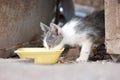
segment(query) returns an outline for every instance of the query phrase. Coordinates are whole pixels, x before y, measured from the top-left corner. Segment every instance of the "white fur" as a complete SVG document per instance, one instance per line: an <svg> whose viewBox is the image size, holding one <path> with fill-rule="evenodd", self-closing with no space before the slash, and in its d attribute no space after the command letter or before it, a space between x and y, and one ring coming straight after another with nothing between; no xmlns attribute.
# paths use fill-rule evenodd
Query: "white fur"
<svg viewBox="0 0 120 80"><path fill-rule="evenodd" d="M46 41L46 36L43 41L43 44L45 48L49 49L49 47Z"/></svg>
<svg viewBox="0 0 120 80"><path fill-rule="evenodd" d="M82 49L81 50L80 57L75 61L87 61L89 57L91 51L92 43L93 42L86 41L82 44Z"/></svg>
<svg viewBox="0 0 120 80"><path fill-rule="evenodd" d="M64 44L68 44L72 46L79 45L80 47L85 40L86 42L86 35L87 31L82 34L76 34L74 28L78 23L80 21L71 21L71 22L66 24L66 25L63 26L62 31L63 39L64 41L63 42Z"/></svg>
<svg viewBox="0 0 120 80"><path fill-rule="evenodd" d="M82 34L76 34L74 28L78 23L80 21L71 21L71 22L66 24L66 25L63 26L62 31L63 39L61 43L57 46L56 45L55 49L59 49L60 48L65 44L69 44L71 46L77 46L75 45L79 46L83 46L82 47L81 51L80 56L77 60L78 61L87 61L90 53L91 49L93 43L91 42L89 42L91 41L86 38L86 35L88 31L87 31Z"/></svg>

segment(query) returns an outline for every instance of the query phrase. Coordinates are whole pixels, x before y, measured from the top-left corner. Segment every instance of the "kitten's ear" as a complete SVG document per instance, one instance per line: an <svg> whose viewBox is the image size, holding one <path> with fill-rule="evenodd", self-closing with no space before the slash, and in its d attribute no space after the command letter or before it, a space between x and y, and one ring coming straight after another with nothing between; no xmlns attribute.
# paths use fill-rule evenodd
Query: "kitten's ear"
<svg viewBox="0 0 120 80"><path fill-rule="evenodd" d="M50 27L53 34L55 35L62 34L62 28L57 25L53 23L50 23Z"/></svg>
<svg viewBox="0 0 120 80"><path fill-rule="evenodd" d="M40 24L41 30L45 32L45 33L50 30L50 27L49 27L43 23L41 21Z"/></svg>

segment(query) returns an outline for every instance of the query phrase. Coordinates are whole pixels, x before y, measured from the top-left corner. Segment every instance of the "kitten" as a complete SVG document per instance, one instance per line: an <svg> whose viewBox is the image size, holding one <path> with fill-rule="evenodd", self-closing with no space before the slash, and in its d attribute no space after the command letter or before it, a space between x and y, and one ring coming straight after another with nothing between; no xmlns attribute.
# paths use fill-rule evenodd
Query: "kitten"
<svg viewBox="0 0 120 80"><path fill-rule="evenodd" d="M104 43L105 32L104 25L104 11L98 11L100 12L95 12L91 14L84 18L74 18L63 26L62 28L53 23L50 24L50 27L49 27L46 25L42 23L40 23L41 28L44 32L45 36L44 35L43 43L46 48L50 48L59 49L63 48L65 44L72 46L77 46L81 47L80 56L76 61L87 61L89 57L91 50L92 46L96 45L94 44L99 44Z"/></svg>

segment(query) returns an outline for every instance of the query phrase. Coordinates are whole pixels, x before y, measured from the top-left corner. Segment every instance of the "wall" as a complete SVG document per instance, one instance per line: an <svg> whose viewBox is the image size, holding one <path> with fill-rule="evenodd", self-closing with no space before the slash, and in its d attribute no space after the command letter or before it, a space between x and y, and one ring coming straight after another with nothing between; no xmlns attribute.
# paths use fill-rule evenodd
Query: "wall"
<svg viewBox="0 0 120 80"><path fill-rule="evenodd" d="M97 9L98 10L100 10L104 8L104 0L73 0L74 2L75 3L85 5L93 7Z"/></svg>
<svg viewBox="0 0 120 80"><path fill-rule="evenodd" d="M111 54L120 54L120 3L118 3L118 0L105 0L105 22L106 36L106 42L107 52Z"/></svg>
<svg viewBox="0 0 120 80"><path fill-rule="evenodd" d="M29 41L36 37L37 35L42 34L42 33L39 26L39 22L41 21L47 24L50 22L53 17L54 14L55 0L0 0L0 57L8 57L9 55L9 53L5 53L8 51L5 51L15 46Z"/></svg>

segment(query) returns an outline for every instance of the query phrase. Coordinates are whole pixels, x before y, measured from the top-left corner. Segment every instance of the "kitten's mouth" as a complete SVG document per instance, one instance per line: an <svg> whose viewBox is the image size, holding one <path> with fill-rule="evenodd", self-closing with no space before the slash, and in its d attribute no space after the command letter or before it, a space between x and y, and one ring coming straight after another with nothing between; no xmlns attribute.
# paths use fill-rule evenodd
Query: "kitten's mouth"
<svg viewBox="0 0 120 80"><path fill-rule="evenodd" d="M52 46L48 45L48 49L52 48L50 47Z"/></svg>

